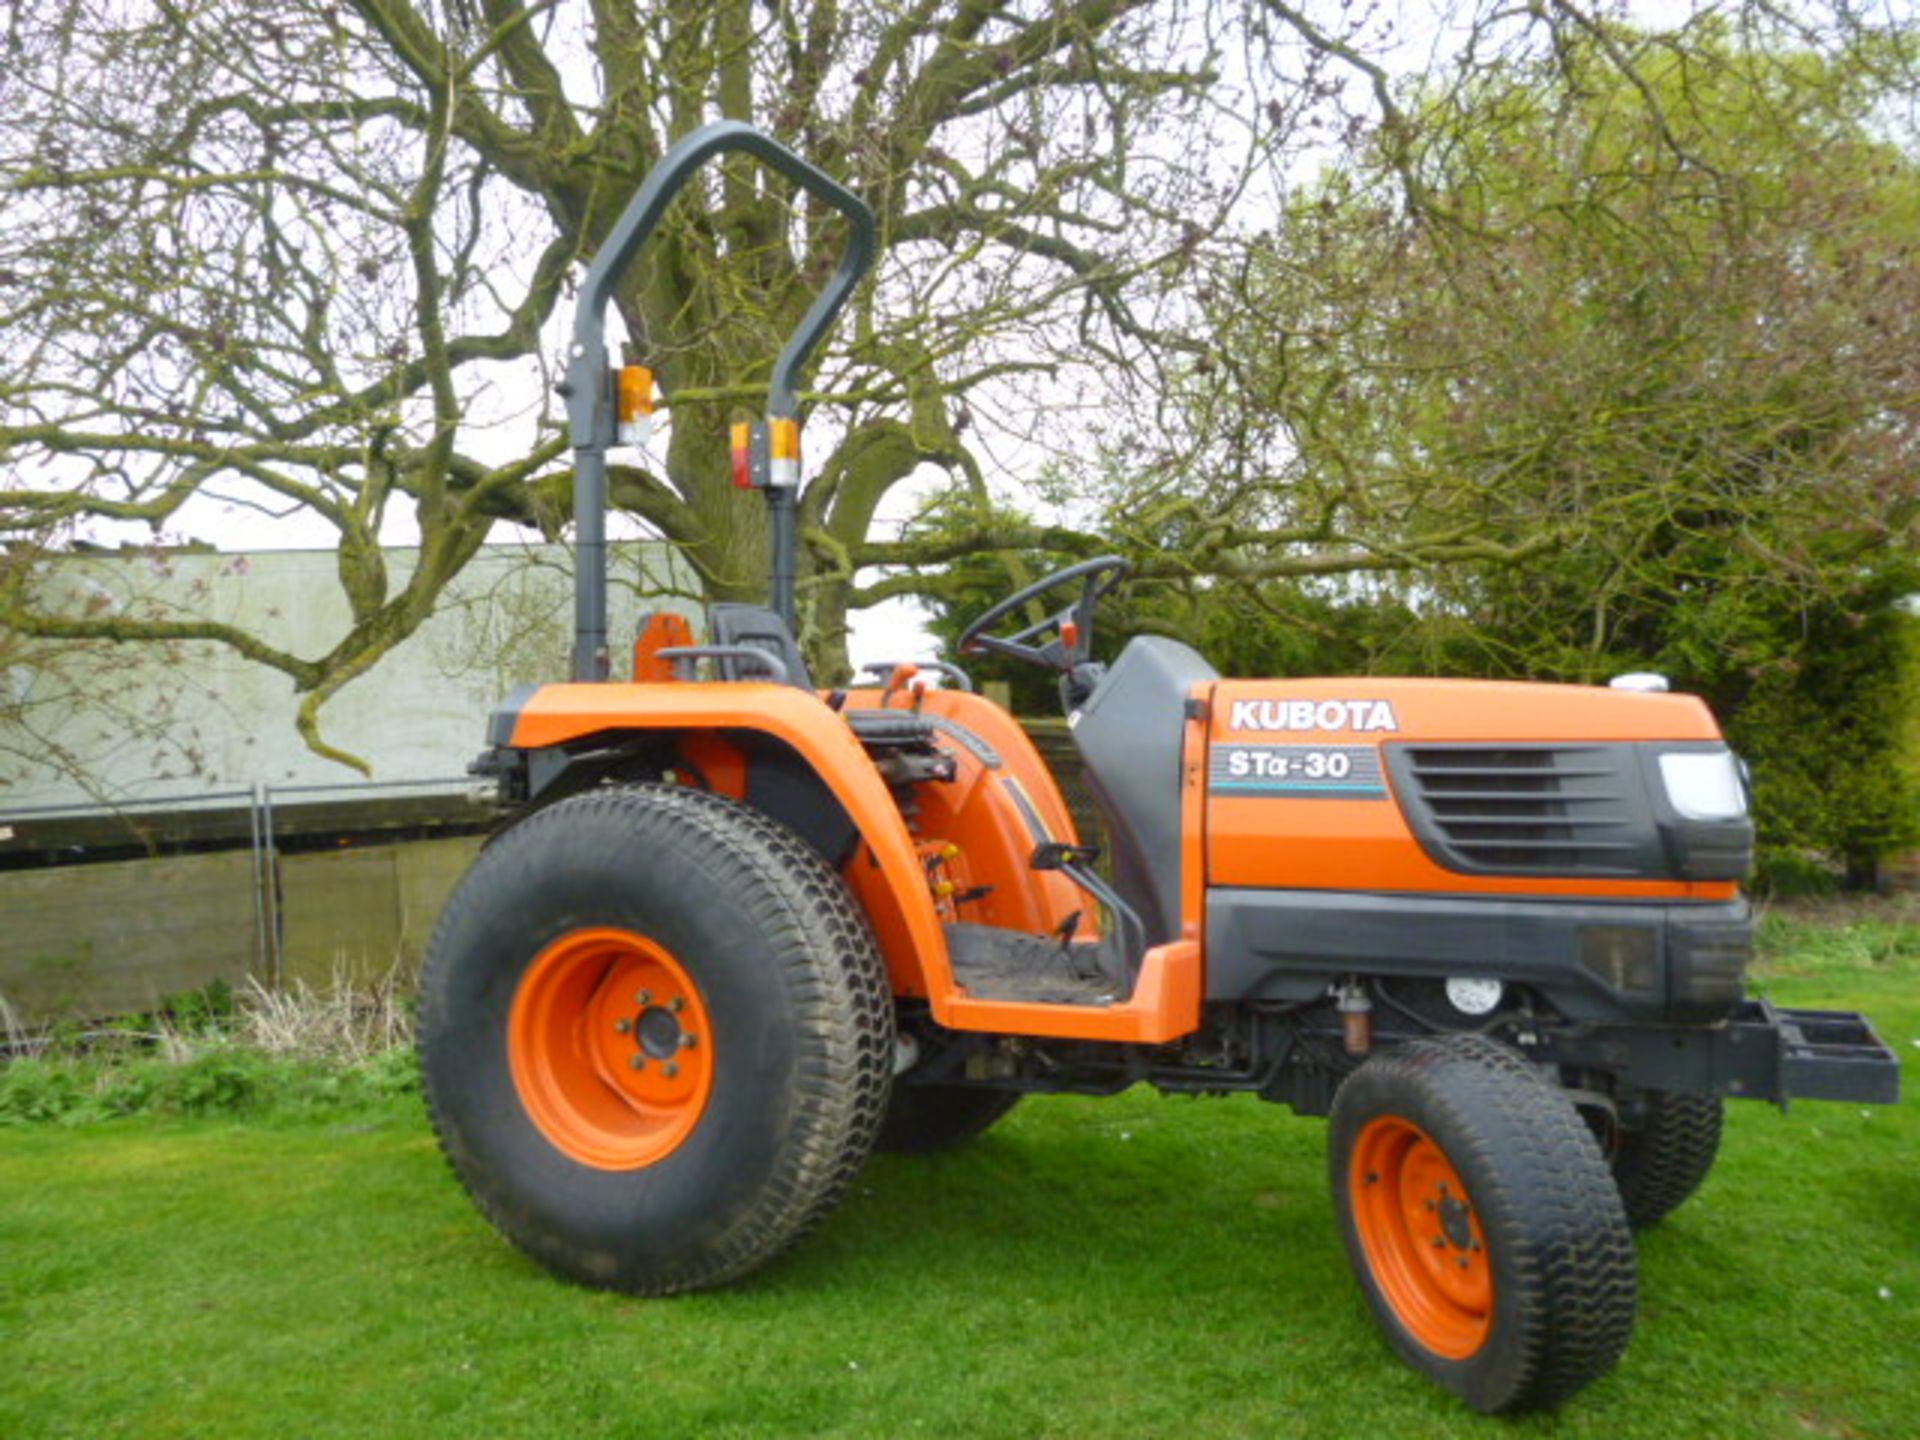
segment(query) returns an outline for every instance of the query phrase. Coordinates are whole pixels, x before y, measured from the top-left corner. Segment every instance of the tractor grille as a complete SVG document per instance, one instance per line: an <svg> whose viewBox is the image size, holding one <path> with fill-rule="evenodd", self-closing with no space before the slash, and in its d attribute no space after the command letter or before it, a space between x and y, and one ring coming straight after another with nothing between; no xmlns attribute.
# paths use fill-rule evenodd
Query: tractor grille
<svg viewBox="0 0 1920 1440"><path fill-rule="evenodd" d="M1430 855L1445 867L1465 872L1522 875L1640 876L1661 874L1661 849L1630 747L1611 745L1503 746L1399 745L1389 747L1390 766L1402 807Z"/></svg>

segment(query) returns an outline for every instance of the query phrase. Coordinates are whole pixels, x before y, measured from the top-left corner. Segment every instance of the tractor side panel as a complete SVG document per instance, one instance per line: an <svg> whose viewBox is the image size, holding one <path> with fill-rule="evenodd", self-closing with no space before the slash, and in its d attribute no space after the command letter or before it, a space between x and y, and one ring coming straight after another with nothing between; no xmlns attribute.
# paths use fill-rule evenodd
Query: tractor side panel
<svg viewBox="0 0 1920 1440"><path fill-rule="evenodd" d="M860 834L844 872L875 930L897 993L930 996L938 1016L952 989L945 939L918 848L890 791L848 726L813 694L793 687L759 682L638 684L602 683L547 686L518 694L495 718L494 742L534 752L604 736L663 730L684 737L680 747L718 792L752 794L737 748L720 737L728 733L762 735L784 746L824 784Z"/></svg>
<svg viewBox="0 0 1920 1440"><path fill-rule="evenodd" d="M1023 730L999 707L977 695L951 690L928 691L921 708L936 724L935 743L955 758L956 774L953 782L918 786L907 823L935 891L935 908L943 920L989 925L1040 935L1058 930L1075 911L1082 913L1075 932L1081 939L1098 937L1097 915L1085 896L1059 871L1034 871L1030 861L1036 847L1049 841L1078 842L1071 814L1044 762ZM883 692L867 689L849 693L848 709L879 708ZM847 872L858 893L867 880L857 859Z"/></svg>
<svg viewBox="0 0 1920 1440"><path fill-rule="evenodd" d="M1695 697L1572 686L1399 679L1222 681L1213 688L1209 710L1205 817L1206 873L1209 886L1304 890L1578 896L1624 899L1732 900L1737 890L1732 882L1566 876L1468 875L1441 867L1421 847L1396 796L1385 747L1402 742L1512 744L1551 742L1717 741L1720 734L1705 704Z"/></svg>

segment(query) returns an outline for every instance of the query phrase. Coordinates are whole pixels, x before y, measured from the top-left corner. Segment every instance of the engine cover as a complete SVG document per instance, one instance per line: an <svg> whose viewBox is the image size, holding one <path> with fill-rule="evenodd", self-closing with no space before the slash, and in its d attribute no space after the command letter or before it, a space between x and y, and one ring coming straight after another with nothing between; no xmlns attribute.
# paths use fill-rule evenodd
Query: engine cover
<svg viewBox="0 0 1920 1440"><path fill-rule="evenodd" d="M1720 901L1731 899L1751 852L1752 826L1744 814L1683 814L1664 788L1660 759L1669 754L1724 754L1725 747L1709 709L1695 697L1562 685L1403 679L1216 682L1209 698L1205 779L1205 867L1209 887Z"/></svg>

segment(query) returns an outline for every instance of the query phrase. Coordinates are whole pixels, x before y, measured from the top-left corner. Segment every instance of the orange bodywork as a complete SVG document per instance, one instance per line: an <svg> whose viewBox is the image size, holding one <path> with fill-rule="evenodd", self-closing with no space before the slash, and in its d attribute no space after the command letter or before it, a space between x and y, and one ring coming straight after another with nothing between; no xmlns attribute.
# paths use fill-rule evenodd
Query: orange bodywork
<svg viewBox="0 0 1920 1440"><path fill-rule="evenodd" d="M945 941L911 833L883 780L844 720L808 691L768 682L625 684L605 683L549 685L535 690L520 707L509 742L517 748L538 749L593 735L655 730L676 731L683 754L704 775L710 764L719 772L707 781L720 794L738 784L744 794L744 769L735 769L736 752L718 732L747 730L764 734L787 745L822 779L860 833L861 843L848 875L880 941L896 986L902 993L944 997L952 988ZM859 874L871 865L873 878Z"/></svg>
<svg viewBox="0 0 1920 1440"><path fill-rule="evenodd" d="M1708 707L1696 697L1545 684L1402 679L1348 680L1227 681L1195 688L1195 696L1206 700L1210 743L1276 742L1378 747L1395 743L1642 741L1713 741L1720 735ZM1399 804L1363 799L1249 797L1214 792L1205 813L1205 883L1221 886L1496 895L1543 895L1701 900L1733 898L1737 888L1732 882L1465 875L1443 868L1428 857L1411 832ZM1278 730L1235 720L1285 722L1304 716L1299 704L1313 701L1312 724ZM1318 720L1335 718L1326 700L1338 696L1342 722L1320 729Z"/></svg>
<svg viewBox="0 0 1920 1440"><path fill-rule="evenodd" d="M1034 870L1030 859L1040 842L1078 840L1071 814L1041 756L1013 717L984 698L957 690L929 689L903 672L886 687L848 692L847 710L917 707L978 741L935 728L935 743L954 759L951 782L918 785L911 815L903 811L846 720L813 693L766 682L555 685L536 690L517 712L510 744L535 750L593 736L651 730L675 733L679 779L738 799L747 796L750 756L727 736L753 731L782 742L822 779L859 833L843 875L874 928L896 995L925 998L936 1021L959 1030L1152 1044L1165 1043L1198 1029L1204 990L1203 929L1208 886L1443 894L1608 896L1624 898L1724 899L1737 893L1731 882L1461 875L1431 861L1391 800L1237 795L1209 786L1208 763L1213 746L1264 742L1373 748L1400 742L1712 741L1719 733L1704 704L1691 697L1545 685L1407 680L1218 681L1191 691L1180 762L1181 858L1179 937L1147 951L1128 1000L1107 1006L996 1000L971 994L953 978L943 925L959 921L1048 935L1080 911L1076 939L1094 939L1096 905L1062 872Z"/></svg>
<svg viewBox="0 0 1920 1440"><path fill-rule="evenodd" d="M992 750L999 763L990 767L962 741L936 731L936 742L956 759L953 783L920 787L920 806L910 823L846 722L816 696L792 687L759 682L554 685L537 689L521 705L508 742L518 749L539 749L593 736L650 730L673 730L689 781L738 798L746 793L747 759L724 732L756 731L786 744L823 780L861 836L843 872L878 939L896 995L925 997L936 1021L953 1029L1160 1044L1199 1026L1202 969L1198 940L1187 939L1149 951L1127 1002L1099 1007L989 1000L969 994L952 979L942 923L961 920L1036 933L1054 932L1075 909L1083 912L1078 938L1096 936L1092 902L1063 874L1033 871L1028 861L1040 839L1078 840L1072 818L1046 765L1016 721L989 701L959 691L854 691L845 700L849 710L919 700L927 712L963 727Z"/></svg>
<svg viewBox="0 0 1920 1440"><path fill-rule="evenodd" d="M1072 817L1049 772L1023 731L1002 710L976 695L937 689L924 695L923 712L952 721L980 739L1001 762L992 769L966 745L936 734L936 740L956 760L956 775L951 783L921 787L912 826L917 835L952 846L956 852L938 862L958 902L947 918L1040 934L1055 931L1073 911L1089 909L1086 897L1063 874L1033 871L1027 862L1038 843L1076 838ZM881 690L851 691L845 704L848 710L883 708ZM1082 936L1098 934L1089 915L1079 929ZM902 692L894 692L891 708L902 708Z"/></svg>
<svg viewBox="0 0 1920 1440"><path fill-rule="evenodd" d="M637 682L665 682L675 679L671 659L661 657L658 652L666 648L691 646L694 642L689 622L682 614L670 611L650 612L642 625L632 651L632 677Z"/></svg>
<svg viewBox="0 0 1920 1440"><path fill-rule="evenodd" d="M918 696L923 712L959 724L993 751L1000 764L991 768L966 745L937 734L937 742L957 759L953 783L920 787L914 830L955 851L939 861L945 873L934 882L955 887L941 901L971 895L941 917L1038 934L1053 933L1077 910L1077 939L1092 940L1098 933L1095 905L1065 874L1032 869L1031 854L1042 840L1078 842L1076 827L1051 773L1026 734L1007 712L979 695L937 688ZM953 1029L1159 1044L1195 1030L1199 1022L1203 971L1195 924L1194 937L1149 951L1127 1002L1101 1007L1002 1001L972 996L955 986L945 998L916 987L898 993L927 995L936 1018ZM906 705L911 691L857 690L846 699L848 709ZM904 936L889 935L875 923L897 984L913 962ZM847 875L862 903L882 877L857 855Z"/></svg>

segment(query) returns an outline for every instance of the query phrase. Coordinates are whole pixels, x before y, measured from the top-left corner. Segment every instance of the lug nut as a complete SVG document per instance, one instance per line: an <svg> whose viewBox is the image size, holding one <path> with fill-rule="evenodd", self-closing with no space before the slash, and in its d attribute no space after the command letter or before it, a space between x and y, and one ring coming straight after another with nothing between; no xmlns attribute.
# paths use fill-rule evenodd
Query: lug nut
<svg viewBox="0 0 1920 1440"><path fill-rule="evenodd" d="M1439 1249L1444 1249L1448 1243L1444 1235L1436 1235L1433 1239L1432 1243L1434 1248Z"/></svg>
<svg viewBox="0 0 1920 1440"><path fill-rule="evenodd" d="M1462 1256L1458 1263L1460 1269L1465 1270L1469 1268L1470 1262L1468 1257Z"/></svg>
<svg viewBox="0 0 1920 1440"><path fill-rule="evenodd" d="M642 1054L636 1053L630 1057L629 1063L630 1068L636 1071L644 1070L646 1063L646 1057Z"/></svg>
<svg viewBox="0 0 1920 1440"><path fill-rule="evenodd" d="M626 1034L630 1032L632 1027L629 1019L623 1017L616 1020L614 1026L615 1030L621 1034Z"/></svg>
<svg viewBox="0 0 1920 1440"><path fill-rule="evenodd" d="M637 1004L643 1007L649 1006L652 1001L651 991L643 988L636 993L635 1000Z"/></svg>
<svg viewBox="0 0 1920 1440"><path fill-rule="evenodd" d="M692 1032L683 1032L679 1041L681 1048L686 1049L696 1048L698 1042L698 1036Z"/></svg>
<svg viewBox="0 0 1920 1440"><path fill-rule="evenodd" d="M667 1009L671 1012L676 1014L682 1011L685 1003L683 998L676 995L667 1002Z"/></svg>
<svg viewBox="0 0 1920 1440"><path fill-rule="evenodd" d="M668 1061L663 1064L662 1072L665 1077L671 1079L677 1077L679 1070L678 1064L672 1061Z"/></svg>

